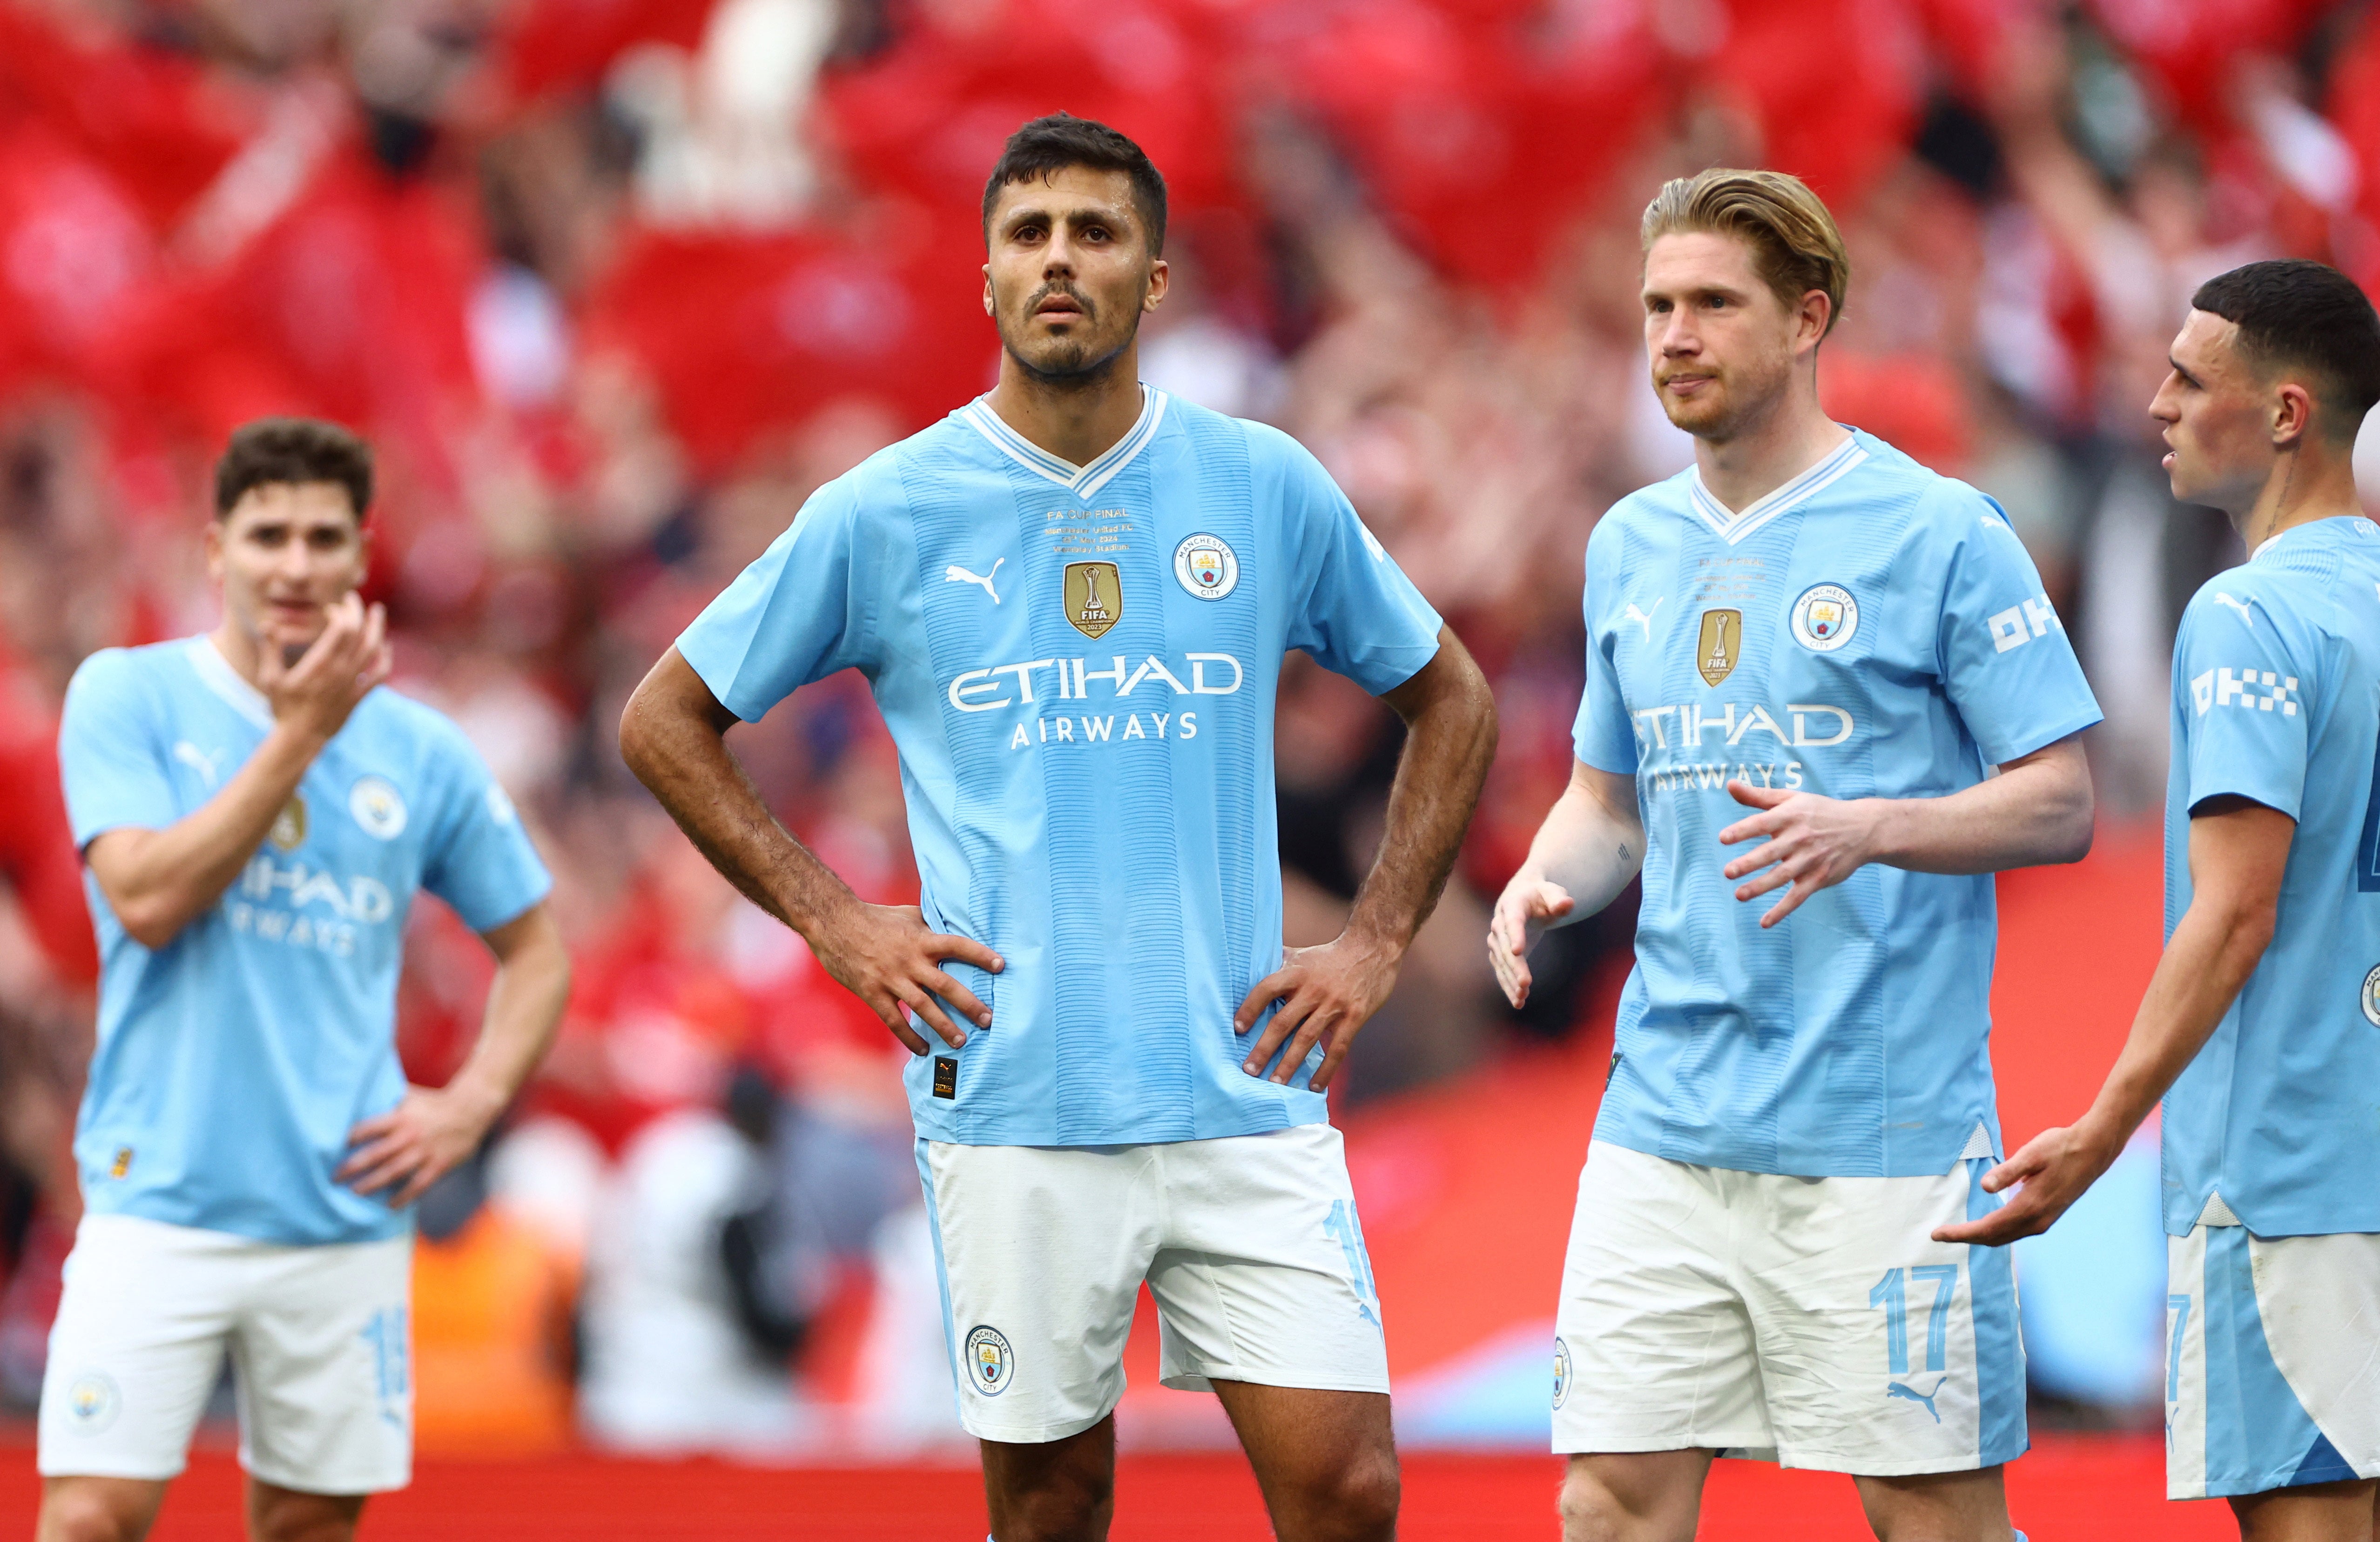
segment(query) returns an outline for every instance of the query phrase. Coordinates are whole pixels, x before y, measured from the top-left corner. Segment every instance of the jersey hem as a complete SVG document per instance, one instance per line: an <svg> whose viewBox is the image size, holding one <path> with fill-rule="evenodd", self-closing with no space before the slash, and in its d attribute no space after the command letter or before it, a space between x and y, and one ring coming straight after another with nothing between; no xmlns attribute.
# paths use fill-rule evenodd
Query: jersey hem
<svg viewBox="0 0 2380 1542"><path fill-rule="evenodd" d="M985 1138L979 1135L963 1135L929 1128L927 1121L912 1117L917 1139L946 1145L975 1147L1026 1147L1061 1149L1080 1149L1170 1145L1255 1135L1330 1123L1326 1108L1312 1118L1251 1122L1226 1128L1195 1130L1191 1135L1155 1137L1123 1130L1103 1137L1066 1140L1052 1138Z"/></svg>
<svg viewBox="0 0 2380 1542"><path fill-rule="evenodd" d="M189 1231L204 1232L274 1246L298 1247L363 1245L397 1240L411 1235L415 1225L410 1212L393 1212L389 1224L328 1236L308 1234L298 1235L152 1213L152 1207L140 1203L109 1205L97 1198L86 1198L87 1213L117 1216ZM93 1173L88 1169L84 1172L86 1195L91 1194Z"/></svg>
<svg viewBox="0 0 2380 1542"><path fill-rule="evenodd" d="M1970 1123L1955 1146L1947 1146L1942 1160L1880 1162L1853 1171L1834 1171L1842 1164L1828 1162L1826 1171L1778 1165L1748 1165L1740 1160L1719 1160L1712 1155L1682 1155L1673 1150L1660 1149L1661 1141L1647 1142L1626 1133L1606 1129L1599 1118L1590 1138L1661 1160L1726 1172L1803 1179L1876 1178L1892 1179L1947 1176L1965 1159L1960 1155L1973 1135L1973 1125Z"/></svg>

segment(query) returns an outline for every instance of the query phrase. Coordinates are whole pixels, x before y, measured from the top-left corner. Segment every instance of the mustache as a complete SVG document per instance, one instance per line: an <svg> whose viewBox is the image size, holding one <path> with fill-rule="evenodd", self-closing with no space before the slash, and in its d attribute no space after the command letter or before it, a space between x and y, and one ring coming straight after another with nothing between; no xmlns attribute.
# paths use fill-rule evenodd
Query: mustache
<svg viewBox="0 0 2380 1542"><path fill-rule="evenodd" d="M1069 282L1059 280L1045 284L1031 294L1026 302L1023 311L1028 316L1037 313L1043 303L1052 297L1062 296L1073 301L1087 318L1095 314L1095 309L1089 297Z"/></svg>

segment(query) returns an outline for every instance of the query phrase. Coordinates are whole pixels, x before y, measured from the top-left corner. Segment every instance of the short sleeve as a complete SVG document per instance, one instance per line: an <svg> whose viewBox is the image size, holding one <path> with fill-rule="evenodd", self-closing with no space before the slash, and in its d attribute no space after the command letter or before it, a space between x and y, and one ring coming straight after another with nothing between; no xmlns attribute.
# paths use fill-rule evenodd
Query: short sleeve
<svg viewBox="0 0 2380 1542"><path fill-rule="evenodd" d="M1937 646L1939 667L1949 698L1989 764L2004 765L2096 723L2103 717L2061 623L2022 542L1987 499L1973 495L1974 517L1957 534L1949 557Z"/></svg>
<svg viewBox="0 0 2380 1542"><path fill-rule="evenodd" d="M2174 663L2187 807L2192 812L2208 798L2228 795L2242 796L2297 819L2300 813L2308 762L2310 712L2304 704L2316 685L2308 668L2297 660L2261 599L2208 586L2188 606L2177 640Z"/></svg>
<svg viewBox="0 0 2380 1542"><path fill-rule="evenodd" d="M1442 620L1360 519L1348 499L1311 454L1282 437L1284 498L1297 539L1293 549L1296 567L1286 646L1305 651L1325 667L1352 679L1376 697L1404 684L1436 655Z"/></svg>
<svg viewBox="0 0 2380 1542"><path fill-rule="evenodd" d="M74 841L79 851L108 830L128 827L163 830L180 817L161 733L133 655L116 649L92 654L76 672L66 695L59 737L60 770Z"/></svg>
<svg viewBox="0 0 2380 1542"><path fill-rule="evenodd" d="M1598 541L1589 539L1582 605L1586 637L1585 683L1573 730L1573 748L1579 760L1598 770L1619 775L1635 775L1639 759L1635 731L1611 652L1613 634L1597 626L1607 575L1603 571L1616 557L1607 550L1598 552Z"/></svg>
<svg viewBox="0 0 2380 1542"><path fill-rule="evenodd" d="M549 893L552 883L508 795L459 731L445 727L439 754L440 818L424 862L422 886L449 905L473 931L485 932L519 917Z"/></svg>
<svg viewBox="0 0 2380 1542"><path fill-rule="evenodd" d="M866 645L866 598L856 586L855 532L861 502L854 476L844 476L815 492L785 531L704 609L675 643L680 653L722 705L745 722L756 721L799 686L871 660Z"/></svg>

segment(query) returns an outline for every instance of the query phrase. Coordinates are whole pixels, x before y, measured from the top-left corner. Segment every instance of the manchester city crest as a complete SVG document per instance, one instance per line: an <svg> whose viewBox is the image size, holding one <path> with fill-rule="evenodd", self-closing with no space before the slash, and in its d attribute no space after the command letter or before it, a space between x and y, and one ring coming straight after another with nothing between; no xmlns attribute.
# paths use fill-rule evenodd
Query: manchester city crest
<svg viewBox="0 0 2380 1542"><path fill-rule="evenodd" d="M407 819L407 807L396 788L382 777L366 774L354 783L350 793L349 810L358 824L369 834L382 841L394 840L404 832Z"/></svg>
<svg viewBox="0 0 2380 1542"><path fill-rule="evenodd" d="M968 1381L977 1392L985 1396L996 1396L1005 1389L1013 1378L1014 1356L1008 1340L997 1330L987 1325L978 1325L969 1331L965 1341L965 1368Z"/></svg>
<svg viewBox="0 0 2380 1542"><path fill-rule="evenodd" d="M1183 589L1196 598L1209 601L1221 600L1235 589L1240 572L1235 552L1220 538L1208 533L1197 533L1185 538L1177 547L1174 556L1174 571Z"/></svg>
<svg viewBox="0 0 2380 1542"><path fill-rule="evenodd" d="M1825 652L1838 650L1852 639L1859 624L1859 609L1849 589L1835 584L1818 584L1804 591L1795 601L1791 615L1791 629L1797 641L1811 650Z"/></svg>
<svg viewBox="0 0 2380 1542"><path fill-rule="evenodd" d="M1087 637L1097 639L1121 619L1122 599L1119 565L1111 562L1070 563L1064 567L1062 587L1064 613L1069 623Z"/></svg>
<svg viewBox="0 0 2380 1542"><path fill-rule="evenodd" d="M103 1431L113 1424L121 1407L121 1397L112 1378L104 1373L91 1371L74 1378L67 1391L67 1410L73 1428L79 1433L94 1434Z"/></svg>
<svg viewBox="0 0 2380 1542"><path fill-rule="evenodd" d="M1565 1342L1557 1336L1554 1346L1554 1367L1552 1406L1558 1410L1564 1404L1572 1378L1572 1367L1571 1357Z"/></svg>
<svg viewBox="0 0 2380 1542"><path fill-rule="evenodd" d="M2363 1014L2374 1026L2380 1026L2380 966L2374 966L2364 977L2360 993L2360 1002Z"/></svg>

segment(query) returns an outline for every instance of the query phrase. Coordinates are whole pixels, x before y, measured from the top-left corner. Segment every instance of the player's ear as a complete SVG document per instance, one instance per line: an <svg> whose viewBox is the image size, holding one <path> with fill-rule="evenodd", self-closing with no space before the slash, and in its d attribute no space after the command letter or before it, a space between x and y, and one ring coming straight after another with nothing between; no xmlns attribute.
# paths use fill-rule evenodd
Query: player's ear
<svg viewBox="0 0 2380 1542"><path fill-rule="evenodd" d="M2304 440L2311 425L2314 406L2310 392L2298 382L2284 380L2274 391L2269 406L2272 425L2271 437L2276 447L2292 447Z"/></svg>
<svg viewBox="0 0 2380 1542"><path fill-rule="evenodd" d="M982 271L984 279L983 297L983 304L987 316L996 315L995 310L990 262L987 261L983 266Z"/></svg>
<svg viewBox="0 0 2380 1542"><path fill-rule="evenodd" d="M1170 286L1170 271L1168 263L1161 258L1152 259L1148 285L1142 304L1145 312L1153 312L1164 299Z"/></svg>
<svg viewBox="0 0 2380 1542"><path fill-rule="evenodd" d="M218 514L208 521L202 540L205 564L211 579L220 582L223 576L223 562L226 518Z"/></svg>

